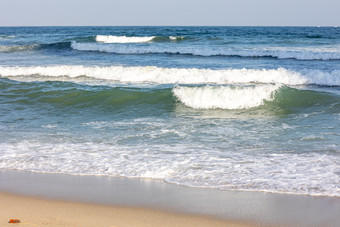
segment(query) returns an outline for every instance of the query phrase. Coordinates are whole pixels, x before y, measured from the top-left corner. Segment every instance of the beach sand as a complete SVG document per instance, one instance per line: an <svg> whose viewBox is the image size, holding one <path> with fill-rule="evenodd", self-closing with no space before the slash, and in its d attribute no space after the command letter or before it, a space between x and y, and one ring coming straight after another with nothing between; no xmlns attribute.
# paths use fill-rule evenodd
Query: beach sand
<svg viewBox="0 0 340 227"><path fill-rule="evenodd" d="M8 220L12 218L20 219L21 223L18 225L29 226L105 226L249 226L251 225L240 224L204 217L189 215L183 215L147 209L101 205L51 200L42 199L25 196L21 196L4 193L0 193L0 226L13 226L13 224L9 224Z"/></svg>
<svg viewBox="0 0 340 227"><path fill-rule="evenodd" d="M224 191L214 189L192 188L165 183L161 181L98 176L77 176L57 174L45 174L20 171L0 170L0 226L14 225L7 223L9 219L16 218L21 220L23 226L253 226L340 226L340 197L294 195L259 192Z"/></svg>

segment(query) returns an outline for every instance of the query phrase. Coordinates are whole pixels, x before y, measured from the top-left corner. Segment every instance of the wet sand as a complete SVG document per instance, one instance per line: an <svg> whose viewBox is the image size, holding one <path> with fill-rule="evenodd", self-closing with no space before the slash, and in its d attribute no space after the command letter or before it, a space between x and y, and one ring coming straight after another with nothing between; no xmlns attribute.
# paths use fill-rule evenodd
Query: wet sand
<svg viewBox="0 0 340 227"><path fill-rule="evenodd" d="M9 218L20 218L25 225L40 226L82 226L86 224L98 226L197 226L201 223L205 226L247 225L268 226L340 226L340 197L292 195L257 192L224 191L212 189L192 188L169 184L159 181L97 176L79 176L33 173L20 171L0 170L0 196L1 224L7 223ZM98 220L103 220L99 224Z"/></svg>

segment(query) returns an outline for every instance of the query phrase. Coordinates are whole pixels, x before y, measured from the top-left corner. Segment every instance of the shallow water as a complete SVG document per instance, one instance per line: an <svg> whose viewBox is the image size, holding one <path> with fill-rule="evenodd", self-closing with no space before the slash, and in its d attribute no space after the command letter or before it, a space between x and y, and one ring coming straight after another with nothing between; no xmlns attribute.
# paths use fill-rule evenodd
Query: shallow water
<svg viewBox="0 0 340 227"><path fill-rule="evenodd" d="M118 176L161 179L167 182L196 187L339 196L340 171L339 167L340 159L340 28L286 27L16 27L1 27L0 35L0 168L57 173Z"/></svg>

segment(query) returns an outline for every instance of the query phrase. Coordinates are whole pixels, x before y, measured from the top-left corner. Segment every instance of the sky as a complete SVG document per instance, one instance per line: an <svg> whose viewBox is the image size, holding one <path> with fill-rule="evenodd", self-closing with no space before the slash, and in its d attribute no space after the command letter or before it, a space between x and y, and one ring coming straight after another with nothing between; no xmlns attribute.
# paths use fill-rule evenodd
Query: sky
<svg viewBox="0 0 340 227"><path fill-rule="evenodd" d="M0 26L118 26L158 26L156 25L165 26L240 26L340 26L340 0L221 0L105 0L0 0Z"/></svg>

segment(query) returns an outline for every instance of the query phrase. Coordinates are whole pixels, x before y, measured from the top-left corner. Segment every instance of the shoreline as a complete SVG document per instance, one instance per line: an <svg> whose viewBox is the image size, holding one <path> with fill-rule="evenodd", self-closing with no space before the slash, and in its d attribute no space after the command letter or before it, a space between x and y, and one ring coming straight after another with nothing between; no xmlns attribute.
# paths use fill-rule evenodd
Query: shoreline
<svg viewBox="0 0 340 227"><path fill-rule="evenodd" d="M335 226L340 224L340 197L335 197L281 194L261 192L229 191L224 191L216 189L192 188L165 183L160 181L99 176L82 176L36 173L12 170L0 170L0 199L5 194L19 198L23 197L28 199L39 200L61 203L80 203L85 206L95 206L119 209L136 209L143 213L144 211L156 212L156 216L164 213L177 216L192 218L197 220L201 218L218 223L241 225L274 226Z"/></svg>

